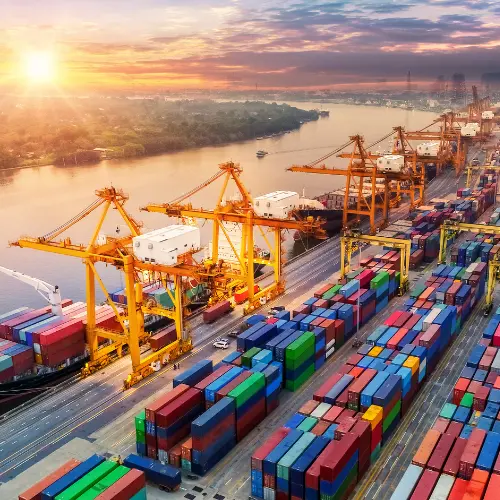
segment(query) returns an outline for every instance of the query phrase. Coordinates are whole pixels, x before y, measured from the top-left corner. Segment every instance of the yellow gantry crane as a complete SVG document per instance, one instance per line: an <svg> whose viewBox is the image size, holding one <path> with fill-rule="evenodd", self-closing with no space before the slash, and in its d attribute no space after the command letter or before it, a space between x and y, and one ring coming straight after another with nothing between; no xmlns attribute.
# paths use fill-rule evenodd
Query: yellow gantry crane
<svg viewBox="0 0 500 500"><path fill-rule="evenodd" d="M125 383L126 387L133 385L153 371L155 365L171 361L192 348L192 343L183 326L183 320L187 311L183 302L183 278L187 276L197 278L198 267L187 264L189 255L179 257L178 266L168 266L142 262L134 257L131 246L133 237L140 235L141 224L135 221L127 212L123 206L129 197L121 191L111 187L95 191L97 199L85 209L59 228L41 237L22 237L10 245L78 258L85 264L87 316L86 337L91 359L82 372L83 377L90 374L111 362L114 356L120 357L125 346L129 347L132 365L132 370ZM160 315L173 320L176 324L177 338L175 342L146 357L141 357L140 343L148 339L144 331L144 313ZM125 289L127 304L125 309L113 302L96 268L98 262L116 267L124 273ZM96 280L121 326L121 331L113 331L96 326L96 300L95 296ZM73 243L69 237L58 239L66 231L98 209L103 209L89 242L85 244ZM143 299L142 284L162 282L174 306L170 309L160 307L156 304L144 304ZM130 231L129 235L122 237L104 237L99 234L111 207L117 211ZM108 339L109 343L103 346L98 345L98 337ZM173 292L168 288L173 282ZM149 281L143 280L146 274Z"/></svg>
<svg viewBox="0 0 500 500"><path fill-rule="evenodd" d="M484 224L474 224L451 221L452 220L445 220L441 226L440 235L440 240L439 263L446 263L446 253L448 241L453 239L461 232L469 232L479 234L483 233L495 235L500 235L500 226L495 226Z"/></svg>
<svg viewBox="0 0 500 500"><path fill-rule="evenodd" d="M489 170L496 171L496 172L500 171L500 166L492 166L484 165L482 166L469 166L466 168L467 172L466 186L467 188L471 187L472 174L474 171Z"/></svg>
<svg viewBox="0 0 500 500"><path fill-rule="evenodd" d="M485 300L484 315L487 316L491 311L493 307L493 294L495 286L500 279L500 261L497 253L494 258L488 262L488 277L486 289Z"/></svg>
<svg viewBox="0 0 500 500"><path fill-rule="evenodd" d="M360 135L350 136L350 141L334 151L307 165L294 165L286 170L290 171L328 175L340 175L346 177L346 184L344 196L343 219L344 228L359 222L361 216L369 217L371 234L376 234L377 230L387 226L390 203L391 181L413 183L413 174L409 171L383 171L377 168L376 160L382 155L373 155L367 152L363 145L364 140ZM325 164L325 160L343 151L347 146L353 146L352 153L341 154L342 157L350 159L347 169L328 168ZM382 211L380 219L376 221L377 209ZM350 199L354 195L357 203L351 204ZM377 180L382 180L383 185L377 184ZM369 180L371 184L366 184L364 180Z"/></svg>
<svg viewBox="0 0 500 500"><path fill-rule="evenodd" d="M411 241L407 240L377 236L363 235L358 231L354 230L347 230L341 238L340 247L341 252L340 265L340 276L342 280L350 270L350 264L352 259L352 255L355 251L360 249L360 245L365 243L370 245L379 246L383 246L399 250L400 252L400 278L399 295L403 295L409 290L409 269L410 263Z"/></svg>
<svg viewBox="0 0 500 500"><path fill-rule="evenodd" d="M322 227L323 220L311 218L301 219L292 210L286 219L258 215L254 210L252 198L242 182L241 178L242 168L236 163L228 162L220 165L217 173L201 185L169 203L159 204L149 204L140 210L159 213L183 219L199 219L212 221L212 249L211 256L203 262L204 271L199 271L200 279L208 285L212 293L213 301L231 298L238 289L248 288L248 302L243 312L249 313L267 301L284 292L285 286L282 272L283 266L282 231L286 229L298 230L307 234L314 234L316 238L323 239L327 237ZM223 181L223 186L213 210L194 207L186 200L221 177ZM273 269L273 283L259 291L255 292L254 264L269 266ZM237 261L236 266L230 264L219 257L219 240L223 233ZM264 258L255 254L254 233L256 227L269 248L270 258ZM234 223L241 227L241 244L239 249L226 227L226 223ZM226 191L231 180L236 186L240 197L236 200L226 200ZM264 230L272 233L272 243Z"/></svg>

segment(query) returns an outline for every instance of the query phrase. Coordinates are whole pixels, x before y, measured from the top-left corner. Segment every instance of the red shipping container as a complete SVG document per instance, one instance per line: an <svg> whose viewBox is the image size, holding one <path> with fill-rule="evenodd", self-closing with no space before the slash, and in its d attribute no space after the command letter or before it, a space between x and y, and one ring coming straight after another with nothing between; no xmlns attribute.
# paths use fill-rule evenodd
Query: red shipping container
<svg viewBox="0 0 500 500"><path fill-rule="evenodd" d="M155 415L157 411L158 411L178 397L180 396L190 389L189 385L180 384L169 391L158 399L151 403L145 408L146 418L149 422L156 423Z"/></svg>
<svg viewBox="0 0 500 500"><path fill-rule="evenodd" d="M397 317L393 323L393 326L397 328L402 328L404 324L405 323L411 318L412 314L413 313L403 311L398 318Z"/></svg>
<svg viewBox="0 0 500 500"><path fill-rule="evenodd" d="M464 495L468 485L468 481L466 481L462 479L457 478L454 483L452 488L448 496L447 500L463 500Z"/></svg>
<svg viewBox="0 0 500 500"><path fill-rule="evenodd" d="M412 495L411 494L410 500L424 500L429 498L434 488L439 477L439 473L429 469L425 469L418 482Z"/></svg>
<svg viewBox="0 0 500 500"><path fill-rule="evenodd" d="M461 376L461 379L460 377L455 385L453 393L453 398L452 400L453 404L458 405L460 404L460 402L467 391L470 381L469 379L463 378Z"/></svg>
<svg viewBox="0 0 500 500"><path fill-rule="evenodd" d="M490 392L489 388L485 386L480 386L475 392L473 400L473 409L477 411L484 411L487 403L488 396Z"/></svg>
<svg viewBox="0 0 500 500"><path fill-rule="evenodd" d="M432 427L432 429L436 430L442 434L444 434L446 431L450 422L450 420L442 417L438 417Z"/></svg>
<svg viewBox="0 0 500 500"><path fill-rule="evenodd" d="M482 387L482 383L478 381L473 381L475 380L471 381L468 387L467 392L474 394L475 394L477 390L481 387Z"/></svg>
<svg viewBox="0 0 500 500"><path fill-rule="evenodd" d="M310 488L319 492L320 472L321 467L322 463L326 461L328 456L332 449L337 443L332 441L324 449L305 473L305 484L306 488Z"/></svg>
<svg viewBox="0 0 500 500"><path fill-rule="evenodd" d="M333 406L320 418L323 418L321 419L330 423L335 423L342 412L347 411L342 408L337 406Z"/></svg>
<svg viewBox="0 0 500 500"><path fill-rule="evenodd" d="M143 489L146 485L144 472L140 471L137 469L131 469L131 470L108 488L103 491L95 500L128 500L134 496Z"/></svg>
<svg viewBox="0 0 500 500"><path fill-rule="evenodd" d="M394 326L394 324L401 315L405 313L402 311L395 311L385 320L383 324L390 327Z"/></svg>
<svg viewBox="0 0 500 500"><path fill-rule="evenodd" d="M64 324L42 333L39 336L39 345L50 345L59 342L64 339L69 337L74 336L78 337L84 340L84 329L82 321L77 319L72 319Z"/></svg>
<svg viewBox="0 0 500 500"><path fill-rule="evenodd" d="M455 442L455 437L451 435L447 434L442 434L427 463L427 467L432 470L439 472L441 472Z"/></svg>
<svg viewBox="0 0 500 500"><path fill-rule="evenodd" d="M341 423L338 426L335 430L334 439L338 441L342 439L355 425L357 421L356 419L352 417L348 417Z"/></svg>
<svg viewBox="0 0 500 500"><path fill-rule="evenodd" d="M50 486L59 479L75 468L75 467L81 463L79 460L71 459L63 465L40 481L24 492L19 495L18 500L41 500L41 496L43 491Z"/></svg>
<svg viewBox="0 0 500 500"><path fill-rule="evenodd" d="M178 420L184 415L197 406L203 405L204 401L204 394L199 390L191 387L190 389L156 412L156 425L159 427L167 428Z"/></svg>
<svg viewBox="0 0 500 500"><path fill-rule="evenodd" d="M489 476L489 472L482 470L478 469L474 469L471 480L470 480L464 495L463 500L476 500L482 498L488 482Z"/></svg>
<svg viewBox="0 0 500 500"><path fill-rule="evenodd" d="M354 366L349 372L348 374L354 377L354 378L358 378L365 370L364 368L358 366Z"/></svg>
<svg viewBox="0 0 500 500"><path fill-rule="evenodd" d="M377 371L373 369L367 368L354 382L349 385L348 390L348 401L359 405L360 395L362 391L368 384L371 380L377 373Z"/></svg>
<svg viewBox="0 0 500 500"><path fill-rule="evenodd" d="M391 337L387 343L387 348L392 349L397 349L398 344L404 337L409 331L408 329L404 328L399 328L397 332Z"/></svg>
<svg viewBox="0 0 500 500"><path fill-rule="evenodd" d="M353 433L347 432L340 441L334 442L334 447L330 448L330 444L326 447L327 453L326 459L320 466L320 474L321 478L332 483L340 472L358 449L359 443L359 437Z"/></svg>
<svg viewBox="0 0 500 500"><path fill-rule="evenodd" d="M462 431L463 427L464 424L460 423L461 422L451 421L446 431L446 433L453 436L457 439L459 437Z"/></svg>
<svg viewBox="0 0 500 500"><path fill-rule="evenodd" d="M51 367L55 367L64 363L68 359L79 356L83 354L85 347L85 343L75 344L67 348L42 356L42 360L44 365Z"/></svg>
<svg viewBox="0 0 500 500"><path fill-rule="evenodd" d="M351 355L346 362L346 364L354 366L358 366L357 365L361 360L364 356L360 354L356 353L355 353Z"/></svg>
<svg viewBox="0 0 500 500"><path fill-rule="evenodd" d="M13 364L14 372L15 375L19 375L24 373L33 369L34 363L34 354L32 348L27 350L19 353L15 355L11 356Z"/></svg>
<svg viewBox="0 0 500 500"><path fill-rule="evenodd" d="M347 388L336 398L335 405L338 406L339 406L343 408L347 408L348 388Z"/></svg>
<svg viewBox="0 0 500 500"><path fill-rule="evenodd" d="M225 365L220 367L211 374L203 379L197 384L196 383L195 388L201 391L204 391L208 385L215 381L228 371L234 367L231 365Z"/></svg>
<svg viewBox="0 0 500 500"><path fill-rule="evenodd" d="M175 325L172 325L163 329L151 336L149 340L152 351L157 351L171 344L177 340L177 333Z"/></svg>
<svg viewBox="0 0 500 500"><path fill-rule="evenodd" d="M323 435L330 426L328 422L323 420L319 420L317 424L312 428L310 432L318 436L319 436Z"/></svg>
<svg viewBox="0 0 500 500"><path fill-rule="evenodd" d="M422 317L420 314L412 313L411 317L404 323L403 328L409 329L408 330L408 331L412 329L421 318Z"/></svg>
<svg viewBox="0 0 500 500"><path fill-rule="evenodd" d="M459 477L467 480L471 479L475 464L485 438L487 434L485 430L475 428L472 432L467 442L467 444L460 458L459 473Z"/></svg>
<svg viewBox="0 0 500 500"><path fill-rule="evenodd" d="M329 391L342 377L342 373L336 373L330 377L317 389L313 395L313 399L322 403L324 398Z"/></svg>
<svg viewBox="0 0 500 500"><path fill-rule="evenodd" d="M252 372L246 371L237 376L237 377L220 389L216 394L216 402L220 401L224 397L236 387L253 374ZM240 359L242 358L237 358Z"/></svg>
<svg viewBox="0 0 500 500"><path fill-rule="evenodd" d="M492 474L490 477L489 483L488 483L484 498L483 500L497 500L498 498L499 493L500 489L500 475L496 474Z"/></svg>
<svg viewBox="0 0 500 500"><path fill-rule="evenodd" d="M420 339L422 336L424 332L420 332L411 343L412 345L419 346Z"/></svg>
<svg viewBox="0 0 500 500"><path fill-rule="evenodd" d="M332 305L336 303L345 303L345 296L344 296L340 294L336 294L338 295L333 296L330 302Z"/></svg>
<svg viewBox="0 0 500 500"><path fill-rule="evenodd" d="M327 309L329 306L329 301L325 299L319 298L312 306L312 311L314 311L319 308L323 308Z"/></svg>

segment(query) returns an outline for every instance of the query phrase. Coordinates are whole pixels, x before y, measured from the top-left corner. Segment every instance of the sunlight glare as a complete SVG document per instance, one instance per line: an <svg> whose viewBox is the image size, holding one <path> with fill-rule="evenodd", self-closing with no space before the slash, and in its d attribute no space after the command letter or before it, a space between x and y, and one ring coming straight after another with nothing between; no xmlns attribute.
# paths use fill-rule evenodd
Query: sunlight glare
<svg viewBox="0 0 500 500"><path fill-rule="evenodd" d="M55 71L53 55L48 52L32 52L25 55L24 62L24 66L25 76L29 79L31 83L45 83L53 80Z"/></svg>

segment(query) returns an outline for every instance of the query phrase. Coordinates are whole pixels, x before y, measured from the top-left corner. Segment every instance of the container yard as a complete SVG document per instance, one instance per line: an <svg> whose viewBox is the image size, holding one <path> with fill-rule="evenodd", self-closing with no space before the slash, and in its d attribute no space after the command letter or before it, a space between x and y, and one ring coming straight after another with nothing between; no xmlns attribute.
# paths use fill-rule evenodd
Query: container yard
<svg viewBox="0 0 500 500"><path fill-rule="evenodd" d="M234 298L206 308L195 320L194 350L180 358L180 369L171 365L138 382L131 391L121 392L120 382L127 360L123 358L96 374L7 419L0 431L0 475L6 498L74 499L79 498L189 498L331 499L340 498L445 498L450 492L480 498L495 486L500 439L495 426L498 410L496 372L500 308L487 318L483 313L489 263L497 258L500 236L492 231L500 219L495 205L496 173L485 169L469 188L450 182L455 173L447 170L428 185L425 206L391 208L389 225L377 233L383 243L380 247L362 244L344 275L338 276L340 239L330 239L289 266L286 296L265 306L260 313L236 319L244 301L266 289L269 278L239 291ZM0 316L0 375L3 381L53 370L86 359L86 303L62 303L63 318L53 314L50 307L35 310L22 309ZM161 353L180 338L175 325L166 326L160 317L147 342L152 353ZM112 345L105 331L119 329L115 313L109 306L95 306L101 334L96 340L101 349ZM159 307L174 306L175 288L145 287L142 294ZM446 233L449 224L484 224L484 231ZM237 330L227 350L216 350L212 341ZM397 241L409 241L409 273ZM118 290L111 299L126 308L128 291ZM404 163L396 169L383 168L385 175L408 175ZM444 234L447 263L437 263ZM21 434L15 427L31 421L32 429ZM433 156L435 145L428 143L425 155ZM42 455L50 459L36 469ZM455 365L457 359L467 366L462 370ZM200 286L193 281L193 297ZM152 256L143 254L142 264Z"/></svg>

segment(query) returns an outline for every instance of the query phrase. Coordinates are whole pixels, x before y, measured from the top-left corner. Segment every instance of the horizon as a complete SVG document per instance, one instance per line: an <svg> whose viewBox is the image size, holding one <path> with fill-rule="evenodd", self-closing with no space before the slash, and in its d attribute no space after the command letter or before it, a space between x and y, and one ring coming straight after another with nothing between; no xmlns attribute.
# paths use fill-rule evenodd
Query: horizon
<svg viewBox="0 0 500 500"><path fill-rule="evenodd" d="M467 82L498 86L500 75L494 69L500 57L500 7L491 1L465 0L384 1L372 0L326 2L322 1L260 1L249 7L239 0L193 0L189 2L153 0L124 4L115 0L73 0L66 2L51 0L42 3L28 0L14 4L0 0L4 15L0 21L3 41L0 45L0 89L4 92L34 92L51 90L55 92L157 92L191 90L318 90L326 88L339 91L405 88L410 70L412 84L420 89L432 87L440 74L450 82L454 73L464 73Z"/></svg>

